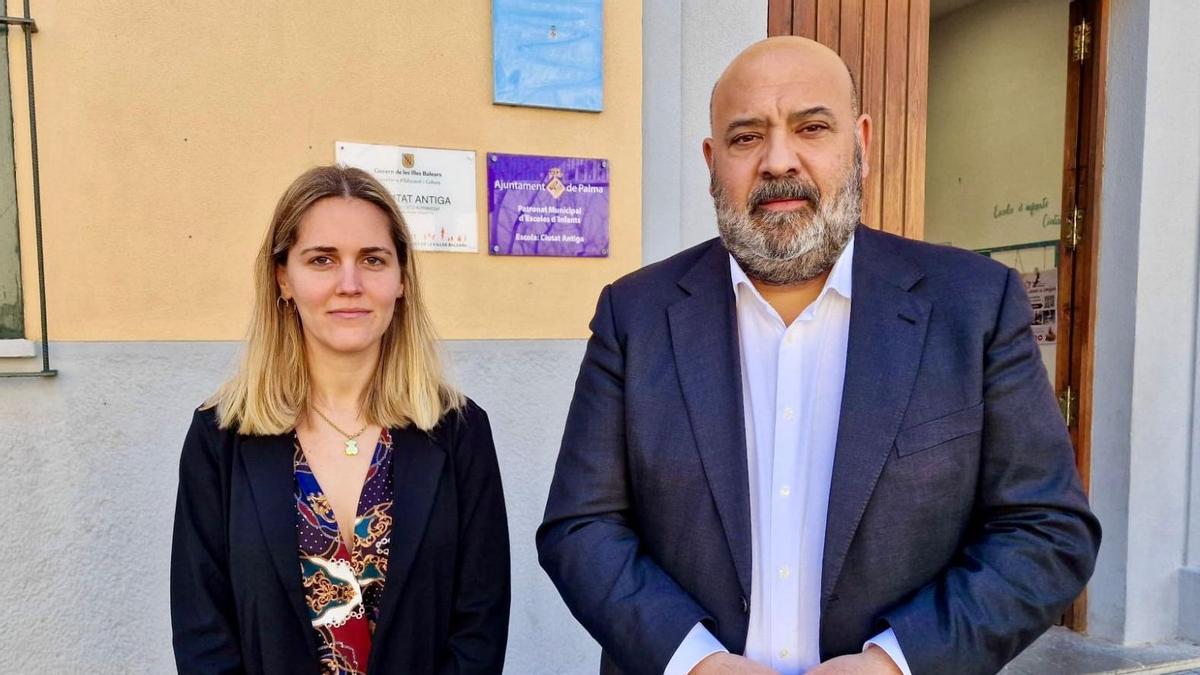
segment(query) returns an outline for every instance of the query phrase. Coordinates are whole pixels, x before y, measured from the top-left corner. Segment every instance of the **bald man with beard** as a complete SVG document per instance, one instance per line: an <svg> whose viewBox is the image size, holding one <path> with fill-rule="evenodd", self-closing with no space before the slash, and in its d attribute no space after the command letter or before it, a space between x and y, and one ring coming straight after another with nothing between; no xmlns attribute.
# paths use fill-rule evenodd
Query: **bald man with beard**
<svg viewBox="0 0 1200 675"><path fill-rule="evenodd" d="M1093 569L1101 532L1080 486L1072 450L1030 327L1032 314L1018 273L979 255L882 234L858 222L872 123L859 109L851 75L835 52L803 38L781 37L755 43L733 60L713 88L710 137L703 142L720 237L617 280L602 291L572 401L543 523L537 534L539 559L572 612L602 647L601 673L995 673L1052 624L1083 588Z"/></svg>

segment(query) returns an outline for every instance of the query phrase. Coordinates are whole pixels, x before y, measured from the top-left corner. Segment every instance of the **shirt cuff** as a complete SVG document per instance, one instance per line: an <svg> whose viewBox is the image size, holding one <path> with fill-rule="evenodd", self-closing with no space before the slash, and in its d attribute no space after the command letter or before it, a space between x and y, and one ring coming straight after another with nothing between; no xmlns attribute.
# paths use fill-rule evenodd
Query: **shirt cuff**
<svg viewBox="0 0 1200 675"><path fill-rule="evenodd" d="M892 628L888 628L865 643L862 649L865 651L869 645L873 644L884 650L904 675L912 675L897 638Z"/></svg>
<svg viewBox="0 0 1200 675"><path fill-rule="evenodd" d="M705 658L715 653L719 653L728 651L711 633L702 623L698 622L685 637L668 663L664 671L664 675L686 675Z"/></svg>

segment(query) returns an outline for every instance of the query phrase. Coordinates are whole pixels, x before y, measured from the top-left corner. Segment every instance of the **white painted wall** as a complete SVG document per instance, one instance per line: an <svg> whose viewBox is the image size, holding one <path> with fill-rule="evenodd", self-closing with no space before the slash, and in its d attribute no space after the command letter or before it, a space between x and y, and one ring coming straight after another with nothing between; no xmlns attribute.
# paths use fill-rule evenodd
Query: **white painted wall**
<svg viewBox="0 0 1200 675"><path fill-rule="evenodd" d="M1197 242L1200 205L1200 91L1196 87L1200 64L1195 47L1195 27L1200 24L1200 5L1190 1L1150 2L1146 90L1146 117L1138 256L1138 281L1131 437L1129 565L1126 642L1159 640L1177 633L1178 577L1185 556L1190 465L1195 353Z"/></svg>
<svg viewBox="0 0 1200 675"><path fill-rule="evenodd" d="M1200 267L1200 118L1200 56L1194 49L1194 27L1200 24L1200 5L1189 0L1113 1L1100 245L1093 442L1093 501L1106 531L1088 610L1093 633L1127 643L1163 640L1179 634L1181 611L1199 611L1180 605L1180 572L1188 556L1188 534L1196 529L1193 429L1196 418L1197 272Z"/></svg>
<svg viewBox="0 0 1200 675"><path fill-rule="evenodd" d="M643 84L643 261L654 262L717 235L712 200L708 193L709 177L701 149L703 139L709 135L709 98L712 85L731 59L749 44L766 37L767 3L726 0L659 0L644 3L643 50L644 57Z"/></svg>
<svg viewBox="0 0 1200 675"><path fill-rule="evenodd" d="M1137 292L1138 255L1144 130L1147 122L1145 112L1145 86L1148 27L1148 10L1144 2L1125 1L1111 3L1102 198L1100 218L1093 391L1091 491L1092 506L1105 531L1095 571L1089 587L1088 614L1089 633L1120 642L1125 636L1127 559L1129 548L1129 504L1132 416L1134 321Z"/></svg>

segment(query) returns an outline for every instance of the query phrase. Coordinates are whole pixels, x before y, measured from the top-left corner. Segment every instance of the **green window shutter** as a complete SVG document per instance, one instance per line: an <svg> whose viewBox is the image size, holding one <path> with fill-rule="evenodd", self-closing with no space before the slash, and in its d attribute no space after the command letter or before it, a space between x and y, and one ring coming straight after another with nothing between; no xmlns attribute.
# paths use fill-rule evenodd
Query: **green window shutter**
<svg viewBox="0 0 1200 675"><path fill-rule="evenodd" d="M12 104L9 77L8 26L0 26L0 339L24 338L24 318L21 285L19 236L14 164Z"/></svg>

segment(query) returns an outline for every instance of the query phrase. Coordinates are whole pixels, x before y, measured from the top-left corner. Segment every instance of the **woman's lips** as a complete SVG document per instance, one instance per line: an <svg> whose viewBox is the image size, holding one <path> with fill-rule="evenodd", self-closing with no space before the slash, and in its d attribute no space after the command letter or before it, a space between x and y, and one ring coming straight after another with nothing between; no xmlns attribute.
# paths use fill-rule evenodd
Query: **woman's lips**
<svg viewBox="0 0 1200 675"><path fill-rule="evenodd" d="M328 313L338 318L349 319L360 318L370 314L370 310L354 308L350 309L332 310Z"/></svg>

